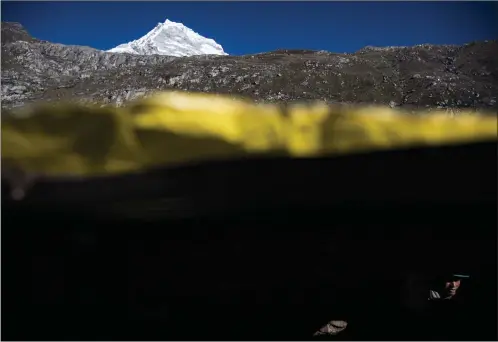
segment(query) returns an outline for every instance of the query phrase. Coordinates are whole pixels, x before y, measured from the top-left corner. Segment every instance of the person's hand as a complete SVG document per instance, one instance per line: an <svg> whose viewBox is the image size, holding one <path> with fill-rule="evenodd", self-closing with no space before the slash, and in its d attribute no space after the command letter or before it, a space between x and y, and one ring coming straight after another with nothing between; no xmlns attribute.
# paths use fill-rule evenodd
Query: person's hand
<svg viewBox="0 0 498 342"><path fill-rule="evenodd" d="M336 335L345 330L348 324L346 321L340 320L334 320L329 322L315 333L314 336L327 335Z"/></svg>

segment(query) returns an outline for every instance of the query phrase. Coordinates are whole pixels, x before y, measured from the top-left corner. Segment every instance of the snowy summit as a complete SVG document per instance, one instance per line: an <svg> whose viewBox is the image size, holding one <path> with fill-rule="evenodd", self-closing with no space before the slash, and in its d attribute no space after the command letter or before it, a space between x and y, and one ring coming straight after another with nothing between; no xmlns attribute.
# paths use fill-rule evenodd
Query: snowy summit
<svg viewBox="0 0 498 342"><path fill-rule="evenodd" d="M228 55L223 50L222 46L217 43L212 39L206 38L200 35L182 24L167 20L163 23L158 23L156 27L144 36L131 42L120 45L107 51L115 53L126 53L142 55L151 55L155 54L182 57L182 56L203 55Z"/></svg>

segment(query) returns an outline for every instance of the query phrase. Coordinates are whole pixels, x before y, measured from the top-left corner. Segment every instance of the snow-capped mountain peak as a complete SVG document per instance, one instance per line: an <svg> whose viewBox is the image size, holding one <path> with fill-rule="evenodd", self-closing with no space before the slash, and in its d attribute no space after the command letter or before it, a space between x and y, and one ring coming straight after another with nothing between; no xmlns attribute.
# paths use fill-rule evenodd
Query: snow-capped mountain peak
<svg viewBox="0 0 498 342"><path fill-rule="evenodd" d="M120 45L112 49L107 52L136 54L143 55L149 55L156 54L161 55L178 56L176 57L209 54L216 55L228 55L223 50L222 46L217 43L212 39L204 37L185 26L181 23L174 22L167 19L164 23L158 23L155 28L139 39Z"/></svg>

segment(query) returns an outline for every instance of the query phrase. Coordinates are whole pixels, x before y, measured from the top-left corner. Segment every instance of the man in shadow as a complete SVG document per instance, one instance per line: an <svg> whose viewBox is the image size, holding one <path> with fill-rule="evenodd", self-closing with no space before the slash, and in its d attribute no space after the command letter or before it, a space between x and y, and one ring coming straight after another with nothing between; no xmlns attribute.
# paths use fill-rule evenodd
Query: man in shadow
<svg viewBox="0 0 498 342"><path fill-rule="evenodd" d="M449 274L451 275L446 275L442 278L439 278L439 282L435 283L433 287L429 292L429 300L435 302L443 300L452 300L461 298L463 297L457 295L463 280L469 279L471 277L469 275L455 274Z"/></svg>
<svg viewBox="0 0 498 342"><path fill-rule="evenodd" d="M453 340L472 339L473 330L470 323L473 319L472 315L479 316L477 312L472 313L471 305L472 303L468 286L470 276L462 274L446 274L437 277L431 285L428 295L429 306L428 315L430 319L430 333L432 338L440 340Z"/></svg>

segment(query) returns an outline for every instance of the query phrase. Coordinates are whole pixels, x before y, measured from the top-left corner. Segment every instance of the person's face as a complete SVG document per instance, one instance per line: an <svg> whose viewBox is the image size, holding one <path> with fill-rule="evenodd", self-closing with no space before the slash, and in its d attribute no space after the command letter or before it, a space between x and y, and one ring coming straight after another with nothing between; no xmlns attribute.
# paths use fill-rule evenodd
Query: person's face
<svg viewBox="0 0 498 342"><path fill-rule="evenodd" d="M460 286L462 280L456 279L449 281L446 282L445 287L446 292L449 297L453 297L456 293Z"/></svg>

